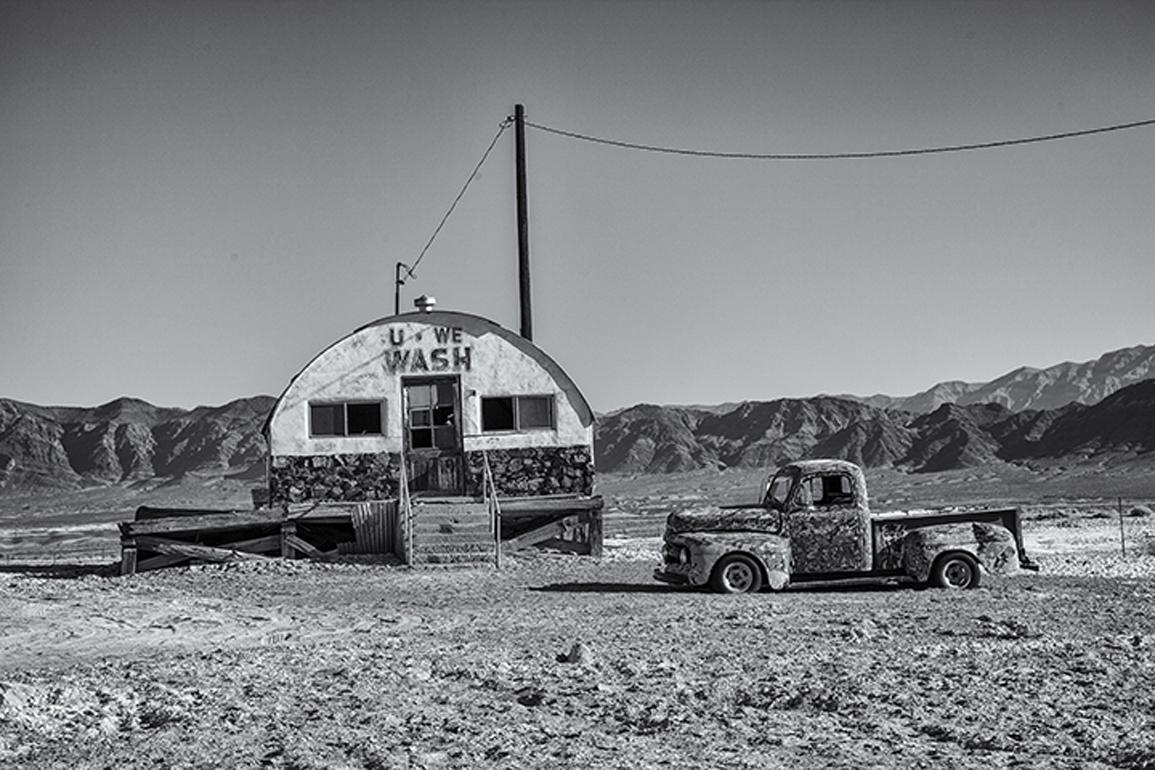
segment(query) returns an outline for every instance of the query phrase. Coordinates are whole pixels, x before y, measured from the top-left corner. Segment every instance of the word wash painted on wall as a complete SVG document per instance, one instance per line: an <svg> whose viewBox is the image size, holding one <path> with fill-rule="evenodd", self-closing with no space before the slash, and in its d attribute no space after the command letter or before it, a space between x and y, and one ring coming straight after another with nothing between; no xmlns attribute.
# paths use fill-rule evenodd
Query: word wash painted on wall
<svg viewBox="0 0 1155 770"><path fill-rule="evenodd" d="M472 347L463 344L464 340L462 329L455 327L432 327L432 332L435 342L440 346L429 350L419 347L405 347L407 342L411 344L421 342L426 332L419 332L408 340L405 328L389 328L389 341L392 349L386 351L383 359L386 372L392 374L423 372L471 371Z"/></svg>

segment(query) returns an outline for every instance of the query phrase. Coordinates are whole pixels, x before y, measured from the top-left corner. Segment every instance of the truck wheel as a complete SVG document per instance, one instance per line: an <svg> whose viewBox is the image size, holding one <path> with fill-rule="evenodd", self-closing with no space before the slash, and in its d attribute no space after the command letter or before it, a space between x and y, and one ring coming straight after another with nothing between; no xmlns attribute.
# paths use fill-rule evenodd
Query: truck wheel
<svg viewBox="0 0 1155 770"><path fill-rule="evenodd" d="M760 590L762 585L761 573L757 564L749 557L738 554L731 554L720 559L713 571L711 579L711 584L714 590L720 593L754 593Z"/></svg>
<svg viewBox="0 0 1155 770"><path fill-rule="evenodd" d="M978 587L981 577L979 566L976 560L968 554L962 553L945 554L937 560L932 570L931 581L936 586L949 589L972 589Z"/></svg>

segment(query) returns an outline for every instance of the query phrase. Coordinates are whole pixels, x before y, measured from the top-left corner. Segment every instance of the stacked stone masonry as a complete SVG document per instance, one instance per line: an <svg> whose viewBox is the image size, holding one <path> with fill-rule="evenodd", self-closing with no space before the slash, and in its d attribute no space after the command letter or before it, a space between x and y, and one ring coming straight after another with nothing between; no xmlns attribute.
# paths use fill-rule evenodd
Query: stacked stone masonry
<svg viewBox="0 0 1155 770"><path fill-rule="evenodd" d="M392 453L273 457L270 467L269 480L271 505L316 501L346 502L389 499L398 496L400 455ZM499 497L528 497L560 494L593 495L594 463L588 446L521 448L487 451ZM466 495L483 497L483 452L466 452Z"/></svg>
<svg viewBox="0 0 1155 770"><path fill-rule="evenodd" d="M567 447L520 448L486 451L499 497L524 497L562 494L593 495L594 463L588 446L579 445ZM467 494L477 497L482 495L483 473L483 452L467 452L468 482Z"/></svg>
<svg viewBox="0 0 1155 770"><path fill-rule="evenodd" d="M397 496L400 461L400 455L391 453L372 454L319 455L311 456L281 456L272 458L269 476L271 504L295 503L310 501L328 501L343 502L390 499Z"/></svg>

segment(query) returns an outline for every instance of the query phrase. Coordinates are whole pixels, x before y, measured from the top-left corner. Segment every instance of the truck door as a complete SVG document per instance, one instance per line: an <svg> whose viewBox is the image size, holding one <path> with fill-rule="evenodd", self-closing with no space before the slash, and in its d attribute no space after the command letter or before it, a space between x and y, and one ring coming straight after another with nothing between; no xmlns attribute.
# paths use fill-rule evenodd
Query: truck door
<svg viewBox="0 0 1155 770"><path fill-rule="evenodd" d="M803 477L796 486L790 503L789 526L793 567L793 574L804 575L863 572L871 568L868 513L865 508L865 501L856 501L853 482L847 474L834 472Z"/></svg>

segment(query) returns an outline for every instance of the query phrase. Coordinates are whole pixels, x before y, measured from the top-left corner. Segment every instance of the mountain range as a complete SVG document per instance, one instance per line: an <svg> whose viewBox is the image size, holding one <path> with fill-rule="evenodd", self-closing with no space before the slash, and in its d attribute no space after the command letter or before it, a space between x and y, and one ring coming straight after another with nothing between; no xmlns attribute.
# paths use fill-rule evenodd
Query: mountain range
<svg viewBox="0 0 1155 770"><path fill-rule="evenodd" d="M596 464L600 472L673 472L714 467L767 467L802 457L841 457L868 467L895 467L919 473L1000 462L1155 460L1155 347L1138 346L1105 354L1094 362L1062 364L1045 369L1020 368L988 383L946 382L909 397L822 396L689 407L638 405L600 417L595 433ZM259 482L263 477L267 449L260 429L275 400L271 396L255 396L219 406L187 409L159 407L137 399L121 398L94 408L43 406L0 398L0 490L74 489L207 474Z"/></svg>
<svg viewBox="0 0 1155 770"><path fill-rule="evenodd" d="M710 467L772 467L790 460L809 457L831 457L851 460L865 467L894 467L916 472L930 472L983 465L997 461L1113 462L1147 457L1155 459L1155 379L1123 388L1092 407L1074 403L1056 409L1013 412L1001 404L943 404L928 415L880 408L847 399L824 397L745 403L722 415L685 408L641 405L613 415L598 425L597 464L600 471L667 473Z"/></svg>
<svg viewBox="0 0 1155 770"><path fill-rule="evenodd" d="M1155 346L1138 346L1110 352L1089 363L1067 362L1043 369L1022 367L986 383L944 382L908 397L842 395L693 407L640 405L603 416L597 425L597 469L609 472L674 472L710 467L767 467L801 457L840 457L867 467L897 467L922 473L1003 461L1114 461L1141 456L1155 445Z"/></svg>
<svg viewBox="0 0 1155 770"><path fill-rule="evenodd" d="M861 401L872 406L926 414L946 403L969 404L996 403L1016 412L1031 409L1054 409L1070 403L1095 404L1125 386L1155 377L1155 346L1135 346L1106 353L1095 360L1081 363L1067 362L1042 369L1020 367L989 382L946 381L911 396L895 397L880 394L866 397L845 395L840 397Z"/></svg>
<svg viewBox="0 0 1155 770"><path fill-rule="evenodd" d="M47 407L0 398L0 487L15 489L42 488L72 489L87 486L140 481L161 477L176 478L192 472L213 472L253 478L262 476L267 448L260 429L275 400L267 396L257 396L214 407L201 406L191 410L158 407L138 399L120 398L97 407Z"/></svg>

